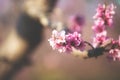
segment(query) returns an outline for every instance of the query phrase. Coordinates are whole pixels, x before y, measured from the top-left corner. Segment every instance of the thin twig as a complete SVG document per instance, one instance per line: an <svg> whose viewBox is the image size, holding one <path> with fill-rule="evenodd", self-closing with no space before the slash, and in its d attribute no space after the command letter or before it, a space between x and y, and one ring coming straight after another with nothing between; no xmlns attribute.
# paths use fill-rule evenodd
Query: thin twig
<svg viewBox="0 0 120 80"><path fill-rule="evenodd" d="M87 44L94 50L95 49L92 44L86 41L83 42Z"/></svg>

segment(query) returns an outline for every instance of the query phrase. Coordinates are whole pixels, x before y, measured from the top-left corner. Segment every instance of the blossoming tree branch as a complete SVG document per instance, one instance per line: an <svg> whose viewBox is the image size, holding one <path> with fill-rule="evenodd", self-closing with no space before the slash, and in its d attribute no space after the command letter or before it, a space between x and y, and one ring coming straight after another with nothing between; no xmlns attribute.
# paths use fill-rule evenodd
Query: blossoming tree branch
<svg viewBox="0 0 120 80"><path fill-rule="evenodd" d="M107 58L112 60L115 61L119 60L120 62L120 35L118 39L119 40L115 40L107 35L107 28L111 28L113 25L113 17L115 13L114 9L117 7L112 4L108 5L104 4L103 5L99 4L97 10L96 8L96 13L93 18L94 20L94 25L92 27L93 33L94 31L94 36L91 43L82 39L82 30L80 18L79 16L75 16L71 18L71 22L72 24L66 31L64 30L60 31L54 30L52 31L52 35L50 39L48 39L49 42L51 47L55 50L55 49L59 51L61 53L67 53L71 54L84 58L96 57L105 54L103 53L108 53ZM89 46L92 48L88 50L86 50L86 48L87 46Z"/></svg>

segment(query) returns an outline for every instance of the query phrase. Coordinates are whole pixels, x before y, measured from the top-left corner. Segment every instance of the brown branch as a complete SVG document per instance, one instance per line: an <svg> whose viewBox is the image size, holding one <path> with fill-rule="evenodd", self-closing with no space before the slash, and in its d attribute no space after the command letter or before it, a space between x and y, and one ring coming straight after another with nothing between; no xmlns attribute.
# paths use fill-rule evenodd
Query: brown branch
<svg viewBox="0 0 120 80"><path fill-rule="evenodd" d="M109 50L110 49L106 49L111 43L112 40L110 40L112 39L108 40L101 45L100 47L95 48L92 46L93 45L86 41L84 42L86 43L93 48L88 50L82 51L81 51L74 49L73 50L72 54L78 57L86 59L86 58L97 57L101 55L103 55L104 52L108 52Z"/></svg>

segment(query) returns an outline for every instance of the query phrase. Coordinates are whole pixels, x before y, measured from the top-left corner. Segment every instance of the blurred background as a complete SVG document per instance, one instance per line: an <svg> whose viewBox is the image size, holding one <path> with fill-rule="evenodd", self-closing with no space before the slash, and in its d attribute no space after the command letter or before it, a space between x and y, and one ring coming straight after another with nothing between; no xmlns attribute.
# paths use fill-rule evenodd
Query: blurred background
<svg viewBox="0 0 120 80"><path fill-rule="evenodd" d="M4 49L4 52L0 51L2 56L5 54L5 57L13 55L14 52L12 52L9 55L9 50L12 50L11 48L19 46L23 44L24 45L25 43L25 46L21 46L18 50L19 51L14 50L13 48L13 51L16 51L15 54L16 55L26 54L30 52L25 50L27 45L28 49L29 48L31 54L29 56L29 60L30 64L26 65L28 62L23 64L24 63L19 62L19 59L11 59L14 57L7 57L9 61L10 60L13 61L15 64L8 63L4 62L0 62L0 76L0 80L119 80L120 78L120 62L111 62L107 60L106 55L99 56L98 58L94 58L86 59L86 60L78 58L68 54L60 53L56 51L52 50L48 42L49 37L50 39L51 33L51 29L45 26L40 22L40 18L42 18L38 15L43 15L44 13L48 16L50 16L51 20L56 21L60 21L65 24L69 25L67 21L68 21L69 17L76 14L81 15L85 18L85 24L83 30L83 38L88 41L92 41L92 32L91 27L93 24L93 17L96 11L94 10L96 9L98 4L101 3L101 4L106 3L110 4L113 3L117 6L116 10L116 13L114 17L114 27L108 30L109 37L110 36L116 39L118 39L120 32L120 14L119 16L120 10L120 1L118 0L58 0L53 11L54 12L48 11L44 11L44 6L48 5L50 1L51 4L52 3L56 0L0 0L0 48L4 48L5 46L3 45L10 46L10 47ZM12 40L10 41L7 40L12 31L16 33L13 34L17 34L17 37L14 39L14 37L10 38ZM27 60L22 58L20 59L24 62ZM45 1L47 2L41 5L41 3ZM3 78L2 74L5 77L10 77L8 78ZM15 73L13 75L9 75L13 73ZM17 40L17 43L14 41L15 40ZM23 55L22 57L23 57L27 55ZM35 46L33 47L29 47L30 46ZM16 64L17 66L17 70L16 69ZM43 11L42 9L38 8L43 8ZM32 31L30 30L28 29L32 29ZM18 68L20 66L22 68ZM32 28L37 28L35 29ZM25 37L28 36L27 38Z"/></svg>

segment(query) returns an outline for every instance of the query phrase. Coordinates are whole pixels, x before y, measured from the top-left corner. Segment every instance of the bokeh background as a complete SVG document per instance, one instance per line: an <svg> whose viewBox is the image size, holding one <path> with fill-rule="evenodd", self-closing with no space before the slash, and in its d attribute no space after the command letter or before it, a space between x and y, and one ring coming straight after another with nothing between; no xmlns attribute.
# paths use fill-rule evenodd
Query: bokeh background
<svg viewBox="0 0 120 80"><path fill-rule="evenodd" d="M38 43L37 47L32 51L32 54L30 58L31 64L27 66L25 66L19 71L15 74L12 80L120 80L120 62L109 62L111 61L107 60L106 55L99 56L98 58L82 59L81 59L69 54L60 53L56 51L52 50L48 42L48 38L50 38L51 34L51 29L47 28L44 28L43 31L43 36L39 36L44 39L42 41L39 45ZM114 3L117 7L115 11L116 11L116 13L114 19L114 24L113 28L109 29L108 30L109 37L110 36L116 39L117 39L120 33L120 14L119 16L120 10L120 5L119 0L58 0L57 4L56 4L55 8L59 8L62 12L62 13L57 12L57 11L52 14L53 20L56 20L61 21L67 24L67 20L68 20L70 16L77 14L84 16L85 20L85 23L83 31L83 38L87 40L87 41L91 41L92 37L92 32L91 27L93 24L93 20L92 18L95 13L95 9L96 9L98 4L100 3L103 4L104 2L109 3ZM13 29L15 29L18 21L18 19L23 12L25 12L24 7L24 3L29 0L0 0L0 45L2 45L5 41L7 36L9 36L10 31ZM2 71L2 68L0 68L0 71ZM32 35L32 34L33 33L29 34Z"/></svg>

